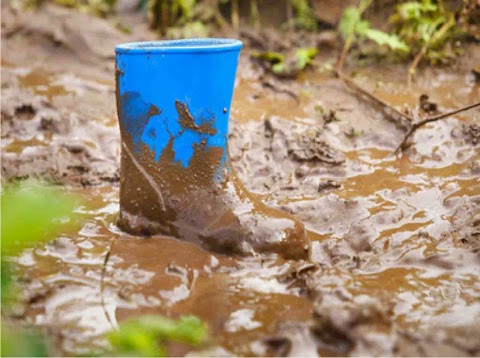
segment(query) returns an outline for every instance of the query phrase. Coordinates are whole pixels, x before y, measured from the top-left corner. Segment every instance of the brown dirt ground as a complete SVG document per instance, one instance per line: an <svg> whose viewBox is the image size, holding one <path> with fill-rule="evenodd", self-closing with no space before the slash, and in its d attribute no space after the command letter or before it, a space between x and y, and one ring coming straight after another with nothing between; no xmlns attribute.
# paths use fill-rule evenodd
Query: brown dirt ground
<svg viewBox="0 0 480 358"><path fill-rule="evenodd" d="M268 43L271 49L312 43L320 46L319 63L335 60L338 39L330 31L315 35L295 34L284 41L278 33L266 31L260 36L245 32L232 111L230 150L234 166L246 187L271 205L292 213L305 223L314 246L310 261L283 261L276 257L232 258L212 254L188 243L165 237L142 239L125 235L114 226L118 211L119 135L116 120L113 68L114 44L154 37L135 19L132 35L121 34L111 22L48 4L35 11L18 13L3 2L1 87L2 183L32 177L52 181L83 197L73 226L47 245L28 250L16 260L22 272L23 303L10 315L23 323L42 327L55 341L55 354L80 354L107 348L103 334L126 318L151 312L174 317L188 312L206 320L216 341L200 355L322 355L480 356L480 282L480 162L479 139L480 113L478 109L427 125L414 135L410 149L398 156L391 155L404 133L399 123L387 118L368 102L347 89L341 81L318 69L311 69L294 80L276 80L249 57L255 45ZM356 70L355 81L399 109L418 109L420 94L427 93L442 113L480 99L480 86L469 72L480 60L479 45L467 46L465 55L448 68L425 68L412 88L405 85L405 66L376 62ZM111 251L103 286L101 276L105 254ZM184 347L172 347L171 354L186 354Z"/></svg>

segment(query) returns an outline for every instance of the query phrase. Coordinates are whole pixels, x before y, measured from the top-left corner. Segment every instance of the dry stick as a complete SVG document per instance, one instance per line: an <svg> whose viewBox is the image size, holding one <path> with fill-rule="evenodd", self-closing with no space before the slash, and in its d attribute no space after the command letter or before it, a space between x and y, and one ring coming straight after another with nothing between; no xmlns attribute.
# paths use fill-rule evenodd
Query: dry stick
<svg viewBox="0 0 480 358"><path fill-rule="evenodd" d="M336 67L336 73L337 75L342 72L341 71L343 68L345 60L351 45L351 41L347 41L350 40L347 38L344 46L337 62Z"/></svg>
<svg viewBox="0 0 480 358"><path fill-rule="evenodd" d="M216 23L220 29L224 29L230 27L230 25L228 24L228 20L227 22L224 17L217 8L213 8L213 18Z"/></svg>
<svg viewBox="0 0 480 358"><path fill-rule="evenodd" d="M382 108L383 115L389 116L393 121L397 123L400 121L405 128L409 128L412 124L414 120L410 115L403 113L370 92L364 89L357 84L351 78L347 76L341 71L341 67L339 68L337 67L334 71L335 75L348 87L368 98L369 100L374 102ZM339 61L338 64L343 65L343 61Z"/></svg>
<svg viewBox="0 0 480 358"><path fill-rule="evenodd" d="M381 99L376 96L372 93L364 89L357 84L352 79L345 75L338 69L334 71L337 77L341 79L346 85L380 105L384 110L385 114L391 117L395 120L398 120L392 114L387 111L393 112L397 116L406 120L408 125L414 121L412 117L407 114L403 113Z"/></svg>
<svg viewBox="0 0 480 358"><path fill-rule="evenodd" d="M232 26L236 32L237 31L239 30L239 0L232 0L231 3L231 18Z"/></svg>
<svg viewBox="0 0 480 358"><path fill-rule="evenodd" d="M400 150L404 148L407 141L416 130L428 123L440 120L445 118L480 106L480 101L455 110L442 114L426 118L414 124L414 119L410 116L406 114L399 111L392 106L382 100L366 90L357 85L352 79L344 75L341 71L335 70L335 74L346 84L350 87L374 101L380 105L385 109L392 111L399 116L407 120L407 125L410 127L401 143L394 152L396 155Z"/></svg>
<svg viewBox="0 0 480 358"><path fill-rule="evenodd" d="M421 120L420 122L414 123L405 136L401 144L395 150L394 154L396 154L402 149L403 149L409 137L419 128L428 123L440 120L453 115L475 108L480 106L480 102L477 102L466 106L446 113L434 116Z"/></svg>
<svg viewBox="0 0 480 358"><path fill-rule="evenodd" d="M341 54L337 62L336 67L340 73L343 67L347 55L353 42L354 37L355 33L355 22L351 21L348 31L344 46ZM371 4L373 0L359 0L358 12L359 11L358 15L360 18L363 13Z"/></svg>
<svg viewBox="0 0 480 358"><path fill-rule="evenodd" d="M358 85L349 77L343 74L343 66L347 55L353 41L353 26L349 30L349 35L346 40L341 54L334 70L335 75L343 81L346 85L380 105L384 110L384 113L391 116L391 114L385 111L385 110L389 110L399 116L399 117L408 120L407 125L411 127L406 134L401 144L395 150L394 154L397 154L405 145L410 136L419 128L428 123L436 121L476 107L480 106L480 102L475 103L459 109L439 115L426 118L417 123L413 123L414 119L410 116L399 111L395 108L379 98L372 93L364 89ZM427 44L430 44L446 31L453 25L451 21L447 21L442 27L432 38L432 40ZM416 66L422 57L421 53L426 53L428 48L426 44L412 64L409 71L414 71ZM360 15L369 6L371 2L366 1L360 11Z"/></svg>
<svg viewBox="0 0 480 358"><path fill-rule="evenodd" d="M291 0L287 0L286 2L285 0L286 21L286 22L288 30L292 30L293 26L292 27L293 12Z"/></svg>
<svg viewBox="0 0 480 358"><path fill-rule="evenodd" d="M408 70L407 77L407 82L408 86L410 86L412 81L412 78L416 70L416 68L423 57L426 54L428 47L427 45L430 43L426 43L415 57Z"/></svg>
<svg viewBox="0 0 480 358"><path fill-rule="evenodd" d="M168 29L170 19L169 18L169 12L168 5L166 1L162 1L160 6L161 8L160 9L161 15L160 13L161 19L161 32L162 36L165 36L167 32L167 27Z"/></svg>
<svg viewBox="0 0 480 358"><path fill-rule="evenodd" d="M102 308L107 319L107 320L114 330L116 328L107 310L105 305L104 294L104 280L106 273L106 271L111 252L112 252L116 239L114 236L111 243L106 253L102 268L100 286L100 292L101 302Z"/></svg>
<svg viewBox="0 0 480 358"><path fill-rule="evenodd" d="M300 100L298 95L292 91L288 89L284 88L282 88L267 80L263 80L262 83L263 86L272 90L279 93L283 93L289 96L293 99L299 104L300 104Z"/></svg>
<svg viewBox="0 0 480 358"><path fill-rule="evenodd" d="M353 26L349 26L352 28L350 29L349 30L349 34L345 40L345 43L343 47L342 51L336 64L336 68L338 73L341 73L342 70L348 53L353 42L353 30L354 32Z"/></svg>
<svg viewBox="0 0 480 358"><path fill-rule="evenodd" d="M257 33L260 29L260 17L257 0L250 0L250 16L255 30Z"/></svg>
<svg viewBox="0 0 480 358"><path fill-rule="evenodd" d="M410 87L413 75L415 74L416 68L427 52L430 46L437 41L437 39L444 35L449 28L455 24L455 23L450 20L445 23L442 26L431 38L431 39L424 44L420 51L415 57L413 61L408 70L407 82Z"/></svg>
<svg viewBox="0 0 480 358"><path fill-rule="evenodd" d="M354 33L354 22L352 21L349 28L347 37L343 48L335 67L334 71L335 75L339 78L349 87L381 106L385 115L390 116L395 121L398 119L391 115L396 114L400 118L402 118L408 121L408 125L413 121L413 117L401 112L376 96L372 93L364 89L358 85L349 77L343 73L343 66L353 41ZM372 1L370 0L361 0L359 7L359 17L371 5Z"/></svg>
<svg viewBox="0 0 480 358"><path fill-rule="evenodd" d="M404 148L407 141L417 129L428 123L437 121L471 109L480 106L480 102L474 103L464 107L442 114L426 118L414 124L414 119L410 116L401 112L381 99L376 96L372 93L364 89L358 85L349 77L342 73L344 62L353 41L353 26L350 25L349 34L346 40L341 54L334 70L335 75L343 81L348 86L356 91L372 100L384 108L385 114L390 115L385 110L388 109L402 118L406 119L410 128L400 144L395 150L394 154L397 154L400 150ZM450 20L444 24L428 43L426 43L415 59L410 67L409 72L414 72L416 67L428 49L431 43L435 42L439 36L443 35L455 23ZM372 2L367 0L365 3L359 2L363 5L360 11L360 16Z"/></svg>

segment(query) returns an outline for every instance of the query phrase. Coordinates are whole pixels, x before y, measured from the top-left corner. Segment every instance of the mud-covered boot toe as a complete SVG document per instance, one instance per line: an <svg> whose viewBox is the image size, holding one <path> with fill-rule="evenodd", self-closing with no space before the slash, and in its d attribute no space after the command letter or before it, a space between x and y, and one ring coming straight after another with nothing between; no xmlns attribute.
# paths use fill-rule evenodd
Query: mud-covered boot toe
<svg viewBox="0 0 480 358"><path fill-rule="evenodd" d="M276 254L286 259L308 259L310 248L310 243L303 224L290 215L286 213L264 206L263 210L247 211L237 216L232 212L227 213L210 225L208 232L204 232L202 238L203 244L210 249L222 253L227 253L244 256L263 254Z"/></svg>
<svg viewBox="0 0 480 358"><path fill-rule="evenodd" d="M245 240L249 242L255 252L265 254L274 253L286 259L307 259L309 254L310 247L310 243L303 224L287 213L275 210L269 208L268 214L255 214L250 218L251 224L250 228L253 228L246 237ZM274 216L271 214L275 212Z"/></svg>

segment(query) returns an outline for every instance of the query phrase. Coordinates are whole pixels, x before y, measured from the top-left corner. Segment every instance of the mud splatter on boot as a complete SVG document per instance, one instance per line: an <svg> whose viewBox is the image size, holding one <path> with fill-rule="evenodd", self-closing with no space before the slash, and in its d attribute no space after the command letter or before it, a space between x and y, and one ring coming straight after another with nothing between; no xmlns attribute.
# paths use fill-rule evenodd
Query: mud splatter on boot
<svg viewBox="0 0 480 358"><path fill-rule="evenodd" d="M226 70L225 78L217 78L221 73L204 73L205 64L190 75L185 75L189 68L177 70L171 79L171 72L165 72L165 67L176 65L183 55L175 54L175 62L168 63L169 53L160 56L150 55L159 63L152 63L144 53L129 54L129 50L117 49L117 104L122 143L119 228L137 235L166 234L196 243L211 250L228 254L251 255L257 253L276 253L286 258L299 259L308 257L309 243L304 226L291 215L267 206L246 190L237 177L229 162L227 145L229 113L235 70L238 54L224 53L201 53L208 65L231 61ZM195 84L191 76L205 76L203 87L193 91ZM148 74L158 80L158 91L154 91L154 82L148 80ZM144 82L138 81L139 70L145 78ZM217 90L223 83L226 87L224 91ZM171 88L164 88L166 84L174 83ZM149 67L153 70L145 72Z"/></svg>
<svg viewBox="0 0 480 358"><path fill-rule="evenodd" d="M218 252L245 255L260 253L276 253L286 258L300 259L308 256L309 243L303 225L291 215L268 207L247 191L237 178L229 164L226 147L208 146L209 140L218 133L212 126L213 120L196 123L186 104L179 101L175 102L180 128L175 134L169 130L169 123L158 118L159 111L151 111L156 107L143 102L139 94L126 93L119 98L119 114L121 126L122 142L120 217L118 223L123 230L140 235L167 234L191 241ZM190 141L193 153L186 167L176 158L175 148L178 141ZM158 159L151 147L134 139L132 128L137 131L139 125L143 127L143 135L155 139L156 145L164 146ZM165 132L159 137L154 127L165 127ZM155 125L144 120L160 122ZM191 141L191 137L195 137L198 141ZM138 123L135 128L130 123ZM168 133L168 138L163 134Z"/></svg>

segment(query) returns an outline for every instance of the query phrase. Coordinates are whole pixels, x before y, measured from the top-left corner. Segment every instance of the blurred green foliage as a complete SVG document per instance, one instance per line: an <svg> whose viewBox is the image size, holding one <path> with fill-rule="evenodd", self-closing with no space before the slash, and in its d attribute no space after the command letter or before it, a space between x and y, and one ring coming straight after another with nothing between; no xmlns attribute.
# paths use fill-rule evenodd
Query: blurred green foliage
<svg viewBox="0 0 480 358"><path fill-rule="evenodd" d="M116 4L116 0L53 0L58 4L70 7L76 8L83 12L91 13L98 16L105 16L110 13Z"/></svg>
<svg viewBox="0 0 480 358"><path fill-rule="evenodd" d="M204 36L208 35L208 30L201 18L204 17L206 12L210 11L210 18L219 18L219 5L230 4L230 20L234 29L239 30L239 3L246 0L213 0L209 1L195 0L141 0L145 3L146 1L150 26L155 29L160 29L161 33L170 37L178 38L181 37ZM318 29L317 20L310 5L310 0L289 0L288 5L292 10L294 14L293 18L289 19L285 25L289 27L301 28L310 31L314 31ZM259 18L260 17L257 0L248 0L249 4L249 14L250 22L258 29L260 25ZM224 19L216 23L226 24ZM173 32L168 28L173 26ZM186 32L182 32L184 27ZM204 3L208 3L205 7Z"/></svg>
<svg viewBox="0 0 480 358"><path fill-rule="evenodd" d="M393 29L389 31L373 28L369 21L361 17L364 10L372 4L375 0L359 0L358 6L346 6L337 28L346 43L346 48L350 48L353 43L372 42L389 50L400 58L413 57L421 52L420 59L425 58L432 63L441 63L456 55L459 51L456 40L480 26L479 6L475 0L448 1L449 7L444 6L444 0L425 0L399 1L393 10L389 23ZM159 31L163 37L174 38L209 37L211 26L215 24L221 27L227 24L225 11L230 12L230 22L234 30L240 30L240 9L245 9L245 2L249 5L248 21L257 31L260 27L261 14L258 6L261 0L139 0L138 8L145 11L151 28ZM287 20L284 27L288 29L302 29L313 32L317 31L319 22L312 6L317 0L285 0L277 3L285 10ZM11 0L27 7L32 7L44 1L50 1L104 17L113 12L117 0ZM275 73L284 73L284 65L279 64L275 66ZM117 26L121 31L130 32L128 28L118 22ZM456 8L450 8L454 3Z"/></svg>
<svg viewBox="0 0 480 358"><path fill-rule="evenodd" d="M69 220L69 216L74 208L74 202L73 197L58 189L37 184L28 183L4 188L1 197L1 227L2 255L6 254L11 255L16 254L27 247L31 247L38 242L50 239L54 232Z"/></svg>
<svg viewBox="0 0 480 358"><path fill-rule="evenodd" d="M368 21L362 18L362 14L371 4L373 0L360 0L358 7L349 6L345 9L339 25L339 30L345 41L347 49L353 43L357 43L364 39L370 40L381 46L386 46L391 50L400 54L408 54L415 59L409 71L413 71L420 61L424 58L434 64L447 61L459 52L455 46L445 46L453 44L454 40L461 39L466 33L465 29L456 21L465 13L460 6L456 9L447 9L444 5L442 0L424 0L403 2L395 6L394 12L390 17L389 24L393 27L390 33L384 32L377 29L373 29Z"/></svg>
<svg viewBox="0 0 480 358"><path fill-rule="evenodd" d="M2 189L1 204L1 241L2 245L1 280L2 312L8 312L9 306L17 300L15 286L13 282L8 256L18 255L24 249L45 241L50 240L55 233L69 223L77 199L57 188L31 182L18 185L10 185ZM143 316L138 318L122 323L118 331L114 331L108 334L108 338L113 348L113 354L120 356L167 356L167 345L172 342L187 344L196 348L209 340L206 326L199 318L192 316L184 316L177 320L172 320L159 316ZM39 357L48 355L46 340L40 332L32 328L24 328L8 319L4 319L2 325L1 356L24 356Z"/></svg>
<svg viewBox="0 0 480 358"><path fill-rule="evenodd" d="M51 239L52 235L66 222L71 214L74 206L74 200L72 196L66 194L60 190L30 182L17 185L10 185L2 189L1 202L1 284L2 314L16 299L16 293L11 272L11 268L5 256L20 254L21 250L33 246L39 242ZM24 329L18 326L12 327L12 323L8 324L2 323L2 339L1 352L2 356L33 356L38 357L47 355L47 347L42 335L34 329Z"/></svg>
<svg viewBox="0 0 480 358"><path fill-rule="evenodd" d="M297 48L290 59L285 55L279 52L269 51L259 53L255 53L251 56L265 62L273 73L281 77L293 77L301 71L311 64L318 52L318 48Z"/></svg>
<svg viewBox="0 0 480 358"><path fill-rule="evenodd" d="M308 0L290 0L294 11L294 17L290 20L296 27L305 29L311 31L316 31L318 27L316 16L315 16Z"/></svg>
<svg viewBox="0 0 480 358"><path fill-rule="evenodd" d="M147 0L148 16L148 20L151 28L156 29L160 29L163 35L166 35L169 28L175 26L182 27L177 30L177 37L192 37L190 36L185 36L181 32L184 27L194 36L198 35L194 32L200 27L204 27L203 23L196 22L196 25L192 26L191 25L194 21L195 8L197 4L197 0Z"/></svg>
<svg viewBox="0 0 480 358"><path fill-rule="evenodd" d="M38 331L33 329L13 328L2 323L1 352L1 357L44 357L48 356L48 350L43 335Z"/></svg>
<svg viewBox="0 0 480 358"><path fill-rule="evenodd" d="M82 12L94 14L94 15L103 17L111 13L116 3L116 0L52 0L50 1L60 5L77 9ZM11 0L14 7L20 10L23 9L31 9L35 7L48 0Z"/></svg>
<svg viewBox="0 0 480 358"><path fill-rule="evenodd" d="M194 316L183 316L177 320L173 320L158 316L146 315L121 323L118 331L114 331L108 334L108 338L112 346L114 355L119 356L164 357L168 355L167 344L171 342L183 343L195 347L197 347L208 342L208 334L206 325L198 318Z"/></svg>
<svg viewBox="0 0 480 358"><path fill-rule="evenodd" d="M422 0L420 1L410 1L397 5L395 13L391 17L390 22L394 25L395 31L409 46L412 50L412 53L419 53L425 45L426 47L424 57L434 63L441 62L449 57L449 54L445 51L444 46L448 41L453 39L455 36L464 34L464 30L460 26L456 26L456 19L458 12L447 10L441 0L435 2L432 0Z"/></svg>
<svg viewBox="0 0 480 358"><path fill-rule="evenodd" d="M339 24L339 30L345 41L350 41L354 42L364 38L372 41L381 46L386 45L392 50L402 52L410 52L410 47L395 34L390 34L371 27L370 23L366 20L362 19L362 12L369 6L372 1L366 0L362 0L358 7L349 6L344 11Z"/></svg>
<svg viewBox="0 0 480 358"><path fill-rule="evenodd" d="M192 21L188 22L182 26L175 26L169 27L167 31L166 36L171 39L191 38L198 37L208 37L208 30L206 26L200 21Z"/></svg>
<svg viewBox="0 0 480 358"><path fill-rule="evenodd" d="M318 49L316 48L300 48L295 51L296 58L296 69L300 70L305 68L312 63L313 60L318 53Z"/></svg>

